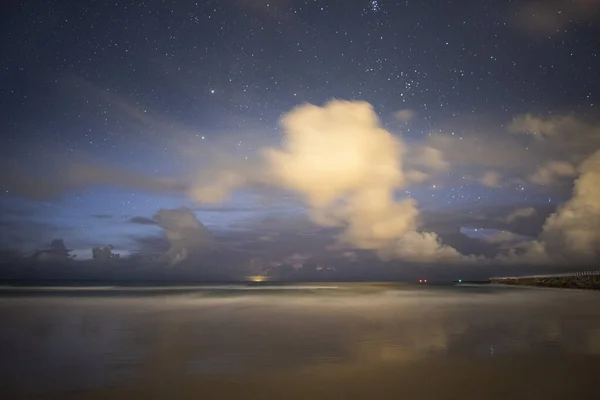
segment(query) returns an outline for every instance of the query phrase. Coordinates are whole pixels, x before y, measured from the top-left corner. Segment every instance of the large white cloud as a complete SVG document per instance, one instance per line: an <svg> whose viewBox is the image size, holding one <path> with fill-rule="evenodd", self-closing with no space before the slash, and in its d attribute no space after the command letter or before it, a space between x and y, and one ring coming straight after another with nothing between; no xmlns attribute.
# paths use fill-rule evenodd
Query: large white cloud
<svg viewBox="0 0 600 400"><path fill-rule="evenodd" d="M406 144L381 127L378 117L371 105L365 102L350 102L333 100L322 107L308 104L298 107L283 116L282 125L285 135L281 147L263 148L261 173L250 176L241 172L233 174L229 171L224 184L199 185L190 191L192 197L200 202L222 200L221 195L238 186L258 183L288 190L300 196L308 207L311 219L319 225L340 228L342 232L339 237L340 244L377 252L382 257L407 258L414 261L425 261L462 259L461 255L452 248L441 244L436 234L419 232L419 213L416 202L412 199L397 200L396 195L398 190L406 186L414 177L414 173L406 175L402 167ZM447 166L440 153L434 149L424 149L425 163L430 169L441 169Z"/></svg>
<svg viewBox="0 0 600 400"><path fill-rule="evenodd" d="M283 186L302 194L310 205L321 208L330 205L342 196L354 192L364 187L369 187L372 194L376 189L379 194L387 193L404 185L404 175L399 164L405 145L380 126L377 115L368 103L333 101L322 107L307 105L297 107L282 118L282 125L286 135L282 148L265 149L264 154L270 172Z"/></svg>

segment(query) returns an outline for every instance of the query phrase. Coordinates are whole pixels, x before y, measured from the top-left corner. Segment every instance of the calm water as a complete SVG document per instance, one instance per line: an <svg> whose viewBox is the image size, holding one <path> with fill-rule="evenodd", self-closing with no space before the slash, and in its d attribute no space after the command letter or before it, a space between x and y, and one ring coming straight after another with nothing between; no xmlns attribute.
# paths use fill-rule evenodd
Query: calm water
<svg viewBox="0 0 600 400"><path fill-rule="evenodd" d="M200 288L119 288L18 290L0 289L0 389L3 398L152 399L199 398L220 399L499 399L513 398L600 399L600 292L545 289L481 287L380 286L361 284L324 284L317 287L251 288L236 287Z"/></svg>

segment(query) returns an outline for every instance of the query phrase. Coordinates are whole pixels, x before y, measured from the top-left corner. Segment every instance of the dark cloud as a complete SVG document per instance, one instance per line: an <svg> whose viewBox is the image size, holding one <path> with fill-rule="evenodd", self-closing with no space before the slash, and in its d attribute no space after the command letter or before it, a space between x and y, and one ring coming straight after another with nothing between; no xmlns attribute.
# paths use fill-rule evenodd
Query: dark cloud
<svg viewBox="0 0 600 400"><path fill-rule="evenodd" d="M24 217L29 217L35 214L35 208L16 207L4 205L2 211L2 216Z"/></svg>
<svg viewBox="0 0 600 400"><path fill-rule="evenodd" d="M50 248L56 249L59 250L66 250L66 247L63 239L53 239L50 243Z"/></svg>
<svg viewBox="0 0 600 400"><path fill-rule="evenodd" d="M162 209L157 212L154 217L158 224L164 231L165 236L169 244L169 249L165 255L166 259L172 264L176 264L188 260L196 260L212 250L216 249L216 243L213 236L208 230L197 218L195 214L191 209L185 207L181 207L176 209Z"/></svg>
<svg viewBox="0 0 600 400"><path fill-rule="evenodd" d="M70 188L71 185L46 172L37 171L33 171L22 163L3 160L0 163L0 190L13 196L37 200L53 200Z"/></svg>
<svg viewBox="0 0 600 400"><path fill-rule="evenodd" d="M113 253L114 246L108 245L109 246L97 247L92 248L92 258L99 262L106 262L117 261L121 256L117 253Z"/></svg>
<svg viewBox="0 0 600 400"><path fill-rule="evenodd" d="M100 185L128 188L157 193L180 194L185 192L186 185L180 180L168 178L162 178L99 164L67 163L59 160L55 160L46 166L37 168L29 166L22 162L12 161L0 161L0 190L13 196L35 200L55 200L72 191Z"/></svg>
<svg viewBox="0 0 600 400"><path fill-rule="evenodd" d="M132 238L132 240L135 244L136 249L136 253L147 256L153 256L165 254L169 249L169 243L164 236L160 235L152 235L148 236L137 236Z"/></svg>
<svg viewBox="0 0 600 400"><path fill-rule="evenodd" d="M311 235L305 235L288 231L270 234L257 235L251 231L241 232L229 233L216 237L217 241L222 244L223 251L228 251L237 252L241 255L260 255L268 261L278 261L292 254L297 252L321 256L335 253L330 249L335 243L335 234Z"/></svg>
<svg viewBox="0 0 600 400"><path fill-rule="evenodd" d="M254 217L241 219L230 225L233 228L256 232L257 235L274 234L290 233L305 234L317 233L328 230L311 221L307 215L301 214L292 215L284 213L277 213L273 212L259 217Z"/></svg>
<svg viewBox="0 0 600 400"><path fill-rule="evenodd" d="M1 218L0 219L0 247L13 249L25 252L30 252L50 242L53 237L64 232L60 227L51 223L25 218L11 219Z"/></svg>
<svg viewBox="0 0 600 400"><path fill-rule="evenodd" d="M127 222L136 224L147 225L158 225L158 222L154 219L146 217L140 216L135 216L128 219Z"/></svg>
<svg viewBox="0 0 600 400"><path fill-rule="evenodd" d="M485 205L456 208L444 211L424 213L422 222L425 228L441 235L448 233L454 233L465 227L474 228L491 229L501 231L506 230L523 236L536 237L541 231L546 219L557 207L550 204L522 204L520 205ZM528 216L516 217L524 214Z"/></svg>
<svg viewBox="0 0 600 400"><path fill-rule="evenodd" d="M184 193L186 185L178 179L166 178L162 178L150 175L100 165L78 164L74 164L69 167L68 172L68 176L75 185L82 187L102 184L112 186L131 188L160 193Z"/></svg>
<svg viewBox="0 0 600 400"><path fill-rule="evenodd" d="M5 262L9 262L23 258L24 254L20 252L17 250L9 248L0 248L0 264L4 263Z"/></svg>

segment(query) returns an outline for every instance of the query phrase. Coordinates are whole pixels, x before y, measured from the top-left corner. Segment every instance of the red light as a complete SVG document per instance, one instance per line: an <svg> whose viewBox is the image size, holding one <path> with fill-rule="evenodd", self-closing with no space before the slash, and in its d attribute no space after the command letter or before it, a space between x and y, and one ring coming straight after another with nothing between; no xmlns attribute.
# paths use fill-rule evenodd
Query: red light
<svg viewBox="0 0 600 400"><path fill-rule="evenodd" d="M424 280L424 283L427 283L427 280Z"/></svg>
<svg viewBox="0 0 600 400"><path fill-rule="evenodd" d="M421 279L419 279L419 283L422 283L424 281Z"/></svg>

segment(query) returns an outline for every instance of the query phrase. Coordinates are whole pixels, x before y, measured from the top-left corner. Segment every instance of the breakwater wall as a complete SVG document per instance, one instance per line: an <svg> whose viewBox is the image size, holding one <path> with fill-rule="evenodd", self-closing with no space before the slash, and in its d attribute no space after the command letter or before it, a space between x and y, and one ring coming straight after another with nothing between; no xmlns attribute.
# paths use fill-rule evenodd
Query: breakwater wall
<svg viewBox="0 0 600 400"><path fill-rule="evenodd" d="M585 271L556 274L545 274L524 276L494 277L490 278L490 283L500 284L549 287L582 289L595 290L600 290L600 270Z"/></svg>

